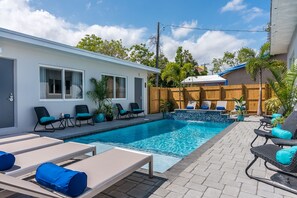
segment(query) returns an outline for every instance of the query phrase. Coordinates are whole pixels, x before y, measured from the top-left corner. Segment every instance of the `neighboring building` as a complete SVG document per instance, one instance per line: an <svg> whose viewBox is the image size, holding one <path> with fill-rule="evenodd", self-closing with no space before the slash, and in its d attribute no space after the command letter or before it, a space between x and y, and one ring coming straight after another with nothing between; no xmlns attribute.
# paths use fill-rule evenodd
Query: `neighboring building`
<svg viewBox="0 0 297 198"><path fill-rule="evenodd" d="M246 71L245 66L246 68L246 63L245 63L238 65L230 68L224 71L217 74L227 80L226 84L230 85L247 84L257 84L259 83L259 79L257 76L256 81L253 81L250 76ZM268 70L263 70L262 75L263 84L264 83L268 83L267 79L269 78L273 78L273 77L272 73Z"/></svg>
<svg viewBox="0 0 297 198"><path fill-rule="evenodd" d="M288 0L284 1L276 0L272 0L271 3L271 20L270 18L271 23L270 36L271 47L270 51L271 55L276 55L276 57L282 56L286 57L288 68L296 61L297 57L297 0Z"/></svg>
<svg viewBox="0 0 297 198"><path fill-rule="evenodd" d="M182 84L190 86L204 86L221 85L225 85L226 79L223 78L218 75L207 75L203 76L195 76L189 77L182 81Z"/></svg>
<svg viewBox="0 0 297 198"><path fill-rule="evenodd" d="M103 75L109 77L108 85L112 90L112 101L115 103L121 103L126 110L131 102L138 102L141 108L147 110L147 76L149 72L160 73L159 69L154 68L83 50L77 48L28 35L0 28L0 80L1 84L0 97L0 134L19 132L32 131L37 120L33 107L38 106L45 106L51 115L58 116L62 113L67 113L74 114L74 106L78 104L87 104L92 112L97 106L88 98L86 94L91 88L90 79L93 77L99 80Z"/></svg>

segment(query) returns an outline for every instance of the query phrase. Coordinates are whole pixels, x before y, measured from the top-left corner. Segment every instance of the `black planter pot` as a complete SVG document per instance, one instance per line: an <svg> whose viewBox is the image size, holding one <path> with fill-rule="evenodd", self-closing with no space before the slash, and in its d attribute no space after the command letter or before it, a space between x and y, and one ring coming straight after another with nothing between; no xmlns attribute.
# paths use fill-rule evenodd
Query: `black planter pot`
<svg viewBox="0 0 297 198"><path fill-rule="evenodd" d="M113 115L106 115L105 118L106 116L106 121L112 121L113 119Z"/></svg>

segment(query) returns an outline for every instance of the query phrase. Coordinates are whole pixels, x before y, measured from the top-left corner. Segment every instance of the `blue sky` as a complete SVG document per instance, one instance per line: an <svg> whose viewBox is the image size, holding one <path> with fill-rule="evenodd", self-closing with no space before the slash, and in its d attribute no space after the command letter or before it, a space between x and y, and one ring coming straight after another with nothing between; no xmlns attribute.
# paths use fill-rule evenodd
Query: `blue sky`
<svg viewBox="0 0 297 198"><path fill-rule="evenodd" d="M192 29L178 28L173 28L172 25L177 26L184 26L192 28L231 29L262 30L269 21L270 4L270 0L189 0L185 1L177 0L62 0L0 0L0 27L9 29L40 37L74 46L85 34L95 34L105 39L122 39L124 45L128 47L134 44L145 43L149 44L149 38L156 34L156 25L158 21L161 23L161 50L171 60L174 58L177 47L180 46L189 50L200 64L211 62L212 58L217 58L223 55L223 51L235 51L243 47L249 47L257 49L267 40L267 33L225 32L227 31L200 31ZM150 46L152 50L154 46Z"/></svg>

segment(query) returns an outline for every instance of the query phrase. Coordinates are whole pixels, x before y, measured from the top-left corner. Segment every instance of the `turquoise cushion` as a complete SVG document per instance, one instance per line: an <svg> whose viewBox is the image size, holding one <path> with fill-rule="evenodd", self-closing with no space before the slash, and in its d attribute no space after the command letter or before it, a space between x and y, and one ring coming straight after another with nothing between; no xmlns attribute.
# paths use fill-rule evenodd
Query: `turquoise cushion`
<svg viewBox="0 0 297 198"><path fill-rule="evenodd" d="M144 111L141 109L133 109L133 111Z"/></svg>
<svg viewBox="0 0 297 198"><path fill-rule="evenodd" d="M186 109L194 109L194 107L192 106L187 106Z"/></svg>
<svg viewBox="0 0 297 198"><path fill-rule="evenodd" d="M92 116L90 113L77 113L76 117L87 117Z"/></svg>
<svg viewBox="0 0 297 198"><path fill-rule="evenodd" d="M216 107L217 110L225 110L225 107L217 106L219 107Z"/></svg>
<svg viewBox="0 0 297 198"><path fill-rule="evenodd" d="M124 114L128 111L125 110L120 110L120 114Z"/></svg>
<svg viewBox="0 0 297 198"><path fill-rule="evenodd" d="M13 154L4 152L5 151L0 151L0 171L4 171L9 169L13 166L15 162L15 158Z"/></svg>
<svg viewBox="0 0 297 198"><path fill-rule="evenodd" d="M276 152L276 158L277 162L278 162L285 165L289 165L291 162L294 156L297 151L297 146L292 146L294 147L282 149Z"/></svg>
<svg viewBox="0 0 297 198"><path fill-rule="evenodd" d="M280 114L274 113L276 114L272 114L272 118L275 118L282 117L282 114Z"/></svg>
<svg viewBox="0 0 297 198"><path fill-rule="evenodd" d="M292 133L289 131L284 130L276 127L275 126L272 130L272 135L275 137L283 139L291 139L292 137Z"/></svg>
<svg viewBox="0 0 297 198"><path fill-rule="evenodd" d="M210 108L207 106L202 105L201 108L202 109L206 110Z"/></svg>
<svg viewBox="0 0 297 198"><path fill-rule="evenodd" d="M69 196L74 197L78 196L83 193L87 186L87 175L83 172L74 171L72 170L61 167L49 162L41 164L38 168L37 167L35 178L38 183L46 187L62 193Z"/></svg>
<svg viewBox="0 0 297 198"><path fill-rule="evenodd" d="M55 119L55 117L51 116L47 117L44 117L40 118L40 122L43 123L50 121L54 121Z"/></svg>

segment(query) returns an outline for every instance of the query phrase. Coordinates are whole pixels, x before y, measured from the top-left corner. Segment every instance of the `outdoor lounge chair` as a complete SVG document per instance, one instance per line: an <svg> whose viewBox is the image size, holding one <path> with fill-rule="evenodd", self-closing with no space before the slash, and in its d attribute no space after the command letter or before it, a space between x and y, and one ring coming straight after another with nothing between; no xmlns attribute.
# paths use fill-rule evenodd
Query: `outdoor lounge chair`
<svg viewBox="0 0 297 198"><path fill-rule="evenodd" d="M0 151L3 151L14 154L14 155L27 152L30 151L47 147L59 144L62 144L63 142L62 140L46 137L40 137L36 138L14 142L0 145Z"/></svg>
<svg viewBox="0 0 297 198"><path fill-rule="evenodd" d="M202 101L200 109L207 110L209 110L211 107L211 101Z"/></svg>
<svg viewBox="0 0 297 198"><path fill-rule="evenodd" d="M227 105L227 101L217 101L216 108L216 110L226 111Z"/></svg>
<svg viewBox="0 0 297 198"><path fill-rule="evenodd" d="M128 117L130 116L131 112L123 109L122 105L119 103L114 104L116 105L118 111L117 118L118 119L123 116Z"/></svg>
<svg viewBox="0 0 297 198"><path fill-rule="evenodd" d="M267 128L272 128L273 125L271 121L272 121L272 115L264 115L263 117L265 118L260 119L260 126L258 128L259 130L262 126L265 131L266 129ZM279 110L278 110L277 114L281 114L281 116L284 112L284 108L282 107L281 106Z"/></svg>
<svg viewBox="0 0 297 198"><path fill-rule="evenodd" d="M139 105L136 103L130 103L131 111L132 114L136 114L138 117L138 114L144 113L142 114L145 116L144 110L139 108Z"/></svg>
<svg viewBox="0 0 297 198"><path fill-rule="evenodd" d="M292 133L292 139L296 139L297 137L297 111L295 110L288 116L282 126L282 129L289 131ZM252 142L251 143L251 147L253 147L253 144L259 136L262 137L264 137L266 139L264 143L264 146L270 138L276 138L271 134L273 133L257 129L254 129L256 136Z"/></svg>
<svg viewBox="0 0 297 198"><path fill-rule="evenodd" d="M93 114L92 116L89 112L88 106L86 105L76 105L75 108L76 114L75 121L75 125L79 127L81 126L81 121L87 121L87 124L94 126ZM91 121L89 124L89 120ZM76 123L79 122L79 124Z"/></svg>
<svg viewBox="0 0 297 198"><path fill-rule="evenodd" d="M0 139L0 145L10 143L19 141L24 140L36 138L41 136L38 136L40 135L28 133L24 133L22 134L13 135L5 136L1 136Z"/></svg>
<svg viewBox="0 0 297 198"><path fill-rule="evenodd" d="M149 176L152 177L153 175L153 160L152 155L142 153L124 149L115 148L113 149L97 155L72 164L65 167L65 168L73 170L80 171L86 173L87 177L87 187L83 194L80 195L79 198L83 198L87 197L89 198L93 197L101 192L129 175L149 162ZM52 191L40 186L35 183L6 175L0 175L0 188L11 191L16 192L27 195L37 197L49 197L53 198L65 197L65 196Z"/></svg>
<svg viewBox="0 0 297 198"><path fill-rule="evenodd" d="M10 169L5 171L1 171L1 173L13 176L22 176L36 170L39 165L46 162L59 163L91 152L94 156L96 153L96 146L72 142L68 142L66 143L60 144L28 152L15 155L16 160L14 166Z"/></svg>
<svg viewBox="0 0 297 198"><path fill-rule="evenodd" d="M297 180L296 175L295 176L290 173L297 173L297 152L294 156L290 164L286 165L284 165L280 163L276 160L276 152L282 149L282 148L276 145L272 145L268 144L269 145L264 145L252 148L251 147L251 152L254 156L254 158L250 164L247 167L245 171L246 175L250 178L285 190L292 192L296 194L297 192L297 188L296 184ZM270 180L266 178L262 178L254 176L253 175L248 173L248 172L251 167L256 161L259 157L260 158L264 160L266 162L264 164L266 168L277 173L277 174L272 175ZM267 165L267 163L269 163L278 168L279 170L272 168Z"/></svg>
<svg viewBox="0 0 297 198"><path fill-rule="evenodd" d="M34 107L34 109L36 113L37 119L38 119L36 124L34 128L34 131L37 132L53 132L56 130L60 130L65 128L65 126L64 126L61 118L57 119L51 116L50 115L45 107L41 106L42 107ZM36 130L36 127L39 125L37 124L44 126L44 130ZM57 122L59 122L59 127L54 127L53 124ZM47 128L48 125L52 126L49 128Z"/></svg>
<svg viewBox="0 0 297 198"><path fill-rule="evenodd" d="M195 101L188 101L188 103L186 107L186 109L196 109L196 106L197 102Z"/></svg>

